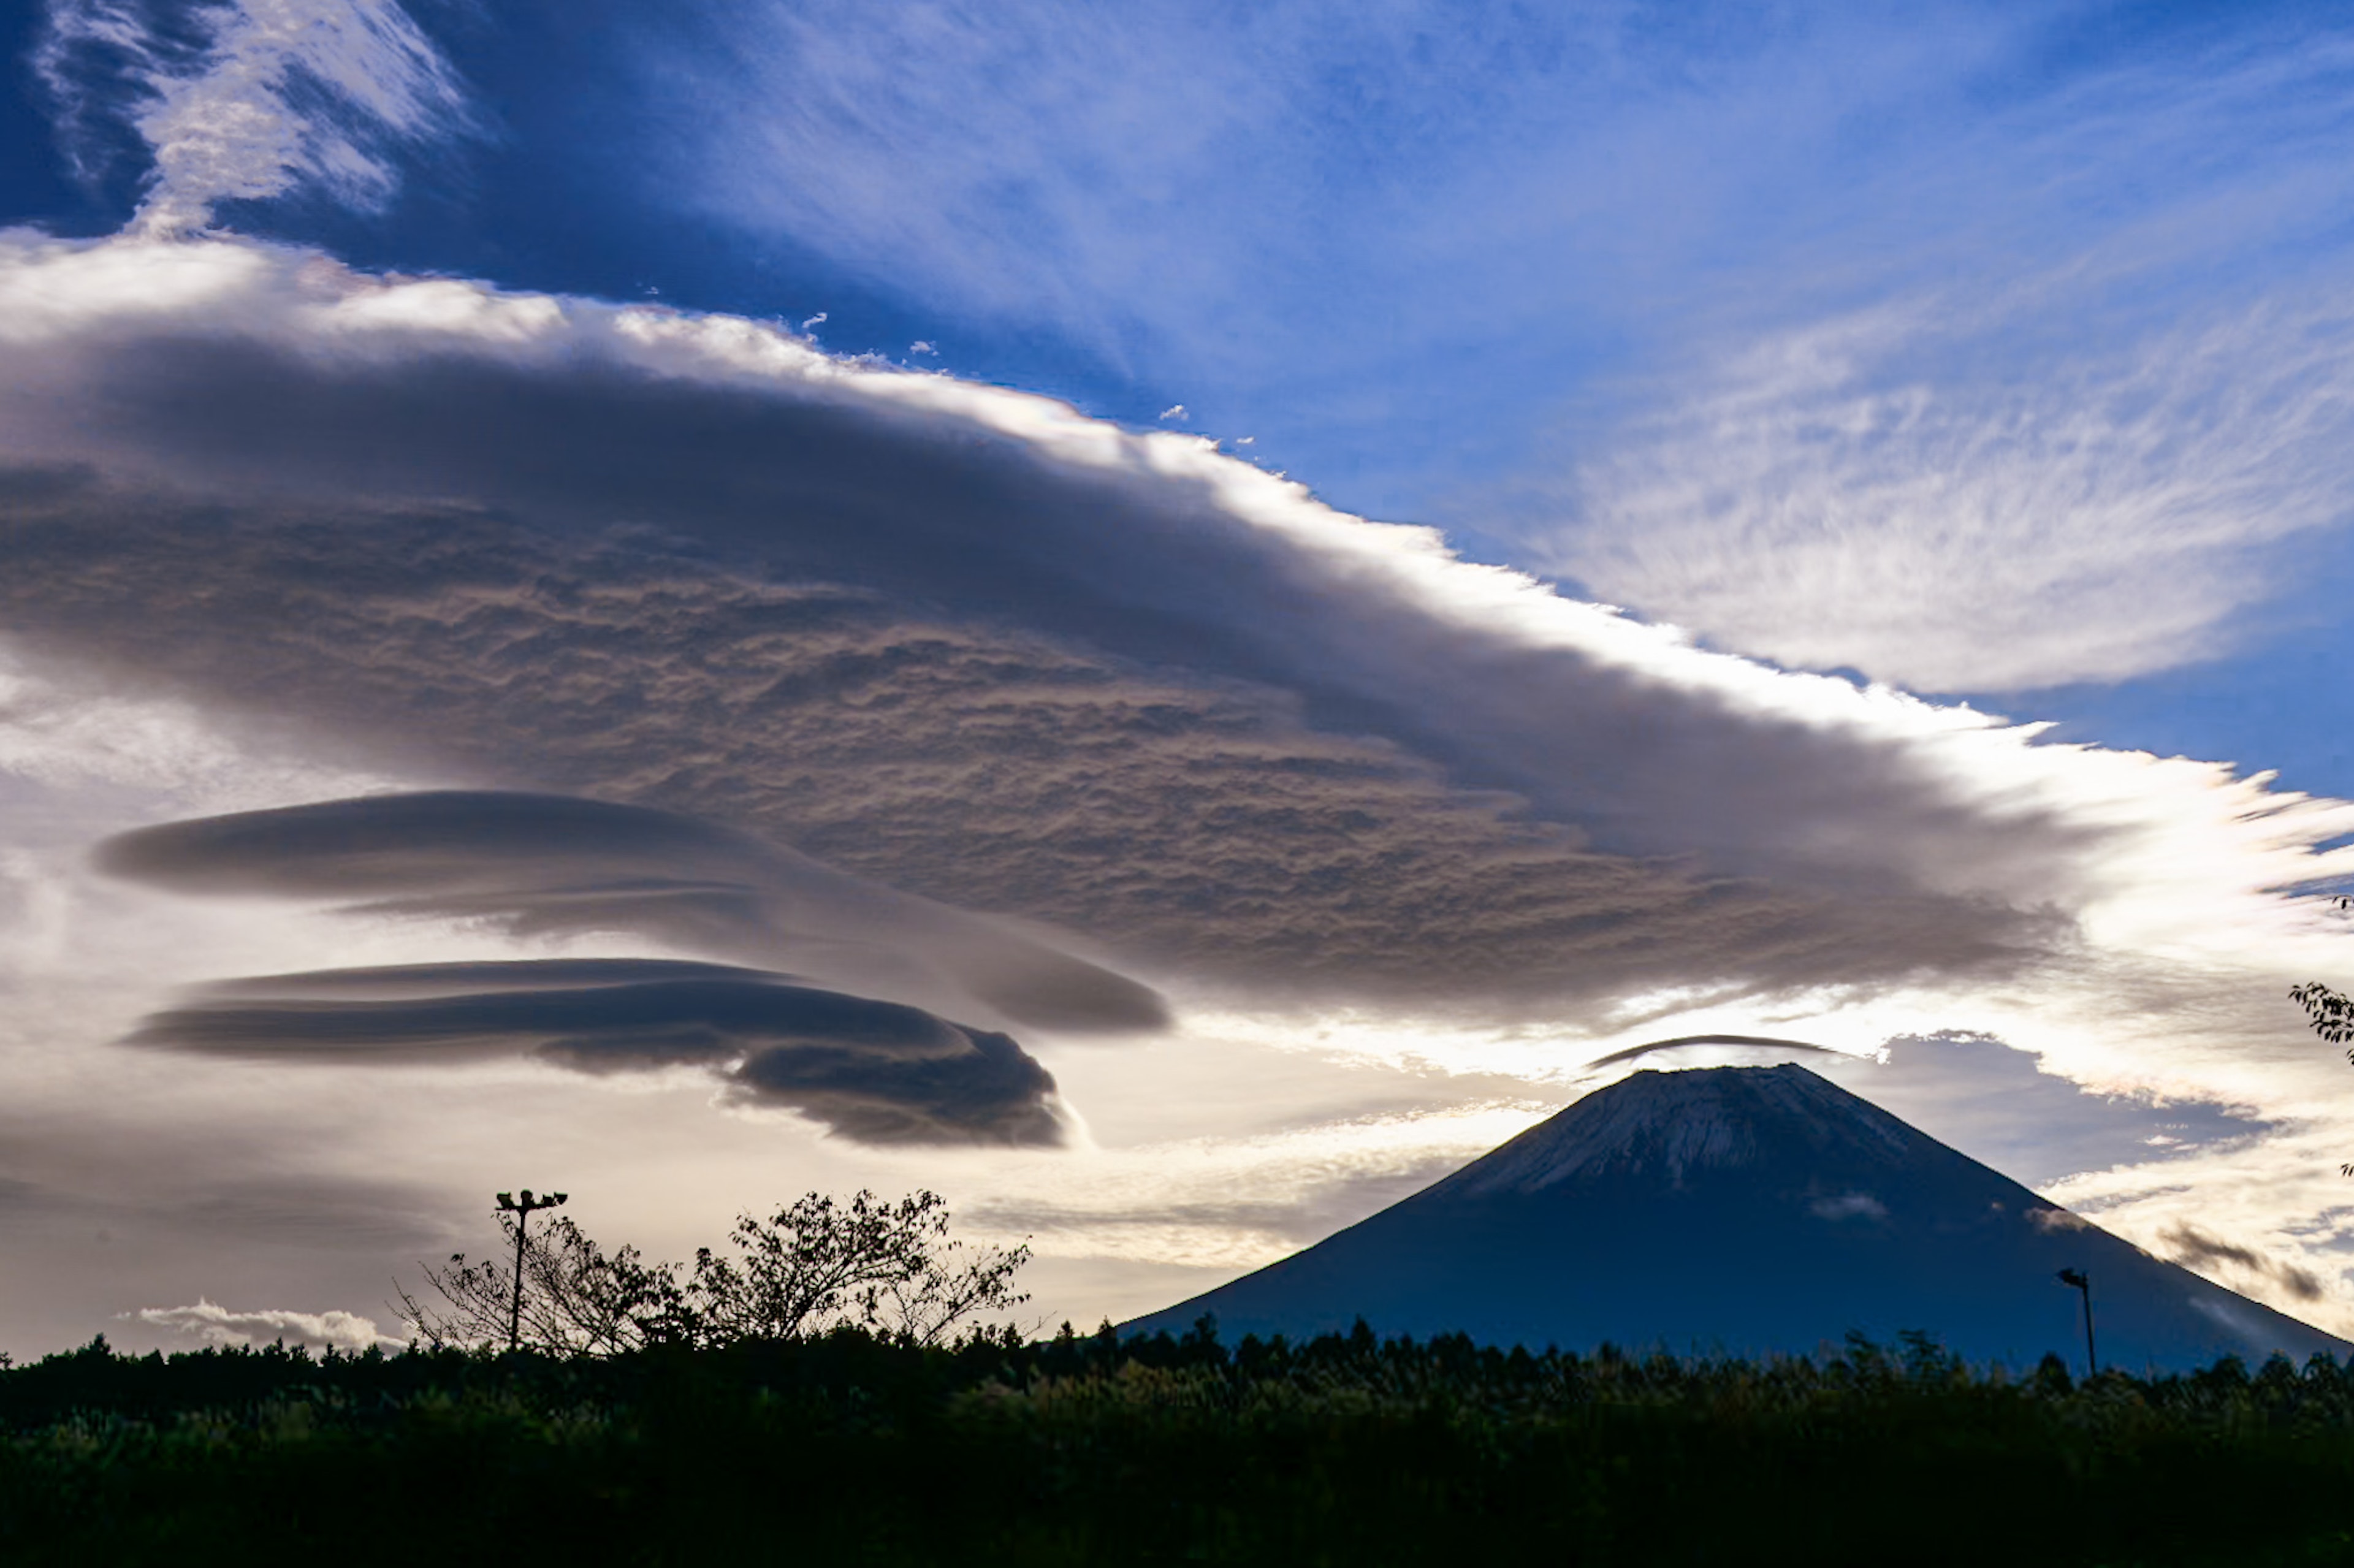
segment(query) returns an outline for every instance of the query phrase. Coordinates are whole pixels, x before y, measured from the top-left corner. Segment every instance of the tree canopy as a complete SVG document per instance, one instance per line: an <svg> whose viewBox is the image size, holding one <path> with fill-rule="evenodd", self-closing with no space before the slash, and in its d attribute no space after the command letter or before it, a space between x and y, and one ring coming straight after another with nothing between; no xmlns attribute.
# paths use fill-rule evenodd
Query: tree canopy
<svg viewBox="0 0 2354 1568"><path fill-rule="evenodd" d="M946 1200L926 1190L892 1202L863 1190L846 1201L812 1192L764 1216L741 1214L721 1251L699 1247L691 1264L648 1261L636 1247L621 1245L608 1253L566 1216L518 1239L516 1215L499 1212L506 1248L477 1263L458 1253L440 1267L425 1266L425 1298L401 1291L400 1309L419 1340L430 1347L481 1347L505 1340L517 1285L505 1254L520 1256L522 1345L563 1355L611 1355L666 1343L707 1348L749 1340L793 1340L852 1326L916 1345L938 1344L953 1330L1026 1301L1013 1287L1013 1276L1031 1257L1028 1245L969 1247L949 1236Z"/></svg>

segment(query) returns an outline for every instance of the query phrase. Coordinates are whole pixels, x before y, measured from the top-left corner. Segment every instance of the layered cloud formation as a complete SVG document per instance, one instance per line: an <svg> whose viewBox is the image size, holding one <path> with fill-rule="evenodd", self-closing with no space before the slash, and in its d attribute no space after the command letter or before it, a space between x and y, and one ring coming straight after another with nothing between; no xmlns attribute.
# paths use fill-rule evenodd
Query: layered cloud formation
<svg viewBox="0 0 2354 1568"><path fill-rule="evenodd" d="M365 914L488 919L520 936L625 933L681 948L748 954L811 953L822 963L926 991L950 981L1010 1013L1082 1029L1133 1030L1168 1022L1148 989L970 916L849 877L779 847L677 814L555 796L446 791L366 798L164 824L116 837L99 847L98 863L112 874L186 893L334 898ZM591 1075L684 1065L716 1069L731 1095L794 1107L840 1133L868 1143L1061 1143L1052 1077L1006 1035L949 1022L920 1008L794 983L794 975L711 963L612 958L396 965L284 974L215 983L202 997L145 1019L130 1043L268 1061L442 1063L525 1054Z"/></svg>
<svg viewBox="0 0 2354 1568"><path fill-rule="evenodd" d="M1218 1042L1411 1035L1424 1058L1494 1075L1459 1127L1496 1131L1505 1085L1557 1086L1633 1032L1776 1039L1797 1030L1851 1050L1952 1024L2024 1030L2074 1075L2271 1114L2320 1092L2291 1013L2264 1012L2283 980L2339 963L2346 938L2283 890L2347 874L2352 813L2204 765L2041 744L2035 729L1841 680L1776 673L1450 554L1437 535L1354 519L1193 438L1119 429L1039 397L827 356L773 325L352 271L314 252L229 239L71 242L19 233L0 248L0 599L16 656L129 700L176 704L238 746L297 751L323 771L446 786L370 798L292 786L271 810L149 827L104 852L111 867L183 890L323 899L533 943L615 935L735 967L651 972L645 955L562 954L557 969L333 964L179 1000L143 1026L146 1059L327 1081L321 1061L523 1062L579 1086L601 1068L678 1068L737 1105L789 1105L868 1145L1051 1146L1054 1083L1111 1085L1059 1039L1159 1025L1169 993L1191 1051ZM1430 1171L1469 1133L1416 1131L1412 1160L1338 1160L1332 1150L1388 1134L1344 1121L1267 1138L1268 1160L1389 1183ZM999 1214L1093 1213L1064 1178L997 1174ZM2226 1245L2319 1209L2236 1178ZM1221 1065L1198 1079L1206 1114L1258 1099L1255 1080ZM965 1018L968 1005L1024 1024L1023 1045ZM2140 1202L2151 1181L2120 1176L2107 1202ZM1138 1158L1126 1200L1172 1157Z"/></svg>
<svg viewBox="0 0 2354 1568"><path fill-rule="evenodd" d="M1017 1021L1076 1031L1119 1032L1165 1026L1167 1011L1150 990L999 924L848 875L774 843L680 814L561 796L451 790L378 796L165 824L115 837L99 849L99 865L111 874L184 893L336 900L365 913L483 919L522 937L620 931L685 949L768 963L787 962L934 997L943 992L981 1001ZM752 976L713 971L669 979L718 981Z"/></svg>
<svg viewBox="0 0 2354 1568"><path fill-rule="evenodd" d="M1430 532L1363 524L1182 436L1123 433L1034 397L831 360L753 323L355 276L318 257L232 242L79 245L23 238L0 264L12 382L0 395L13 571L0 597L22 640L250 716L303 724L355 757L394 756L506 786L553 787L746 824L862 874L960 905L1061 922L1155 962L1309 992L1623 1000L1670 986L1725 996L2014 972L2070 951L2072 912L2158 840L2253 852L2267 883L2329 875L2305 850L2336 818L2288 800L2251 819L2211 772L2141 768L2121 796L2114 764L2033 745L2033 733L1835 680L1781 677L1447 554Z"/></svg>
<svg viewBox="0 0 2354 1568"><path fill-rule="evenodd" d="M525 1053L578 1072L605 1074L683 1066L717 1068L728 1091L749 1100L787 1106L854 1139L880 1144L989 1143L1055 1146L1065 1139L1052 1108L1054 1079L1006 1035L957 1025L916 1008L788 983L789 977L642 960L514 961L297 974L233 983L229 992L150 1015L129 1043L267 1061L442 1063Z"/></svg>

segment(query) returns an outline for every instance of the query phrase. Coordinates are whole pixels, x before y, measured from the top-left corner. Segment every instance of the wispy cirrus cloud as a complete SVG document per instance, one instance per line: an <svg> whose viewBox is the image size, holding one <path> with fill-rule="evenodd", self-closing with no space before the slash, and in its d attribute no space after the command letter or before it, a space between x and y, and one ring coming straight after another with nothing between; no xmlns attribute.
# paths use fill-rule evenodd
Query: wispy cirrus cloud
<svg viewBox="0 0 2354 1568"><path fill-rule="evenodd" d="M1659 335L1651 360L1564 396L1530 443L1512 499L1474 508L1530 554L1597 594L1733 648L1801 668L1853 668L1918 691L1988 692L2111 682L2213 659L2261 639L2261 610L2296 588L2306 556L2341 547L2354 497L2354 385L2343 369L2354 301L2339 281L2350 188L2342 164L2354 45L2341 33L2275 16L2080 62L1859 170L1856 185L1820 203L1813 228L1769 246L1742 289L1694 301L1687 323Z"/></svg>
<svg viewBox="0 0 2354 1568"><path fill-rule="evenodd" d="M111 127L127 126L143 144L147 167L136 226L165 235L206 228L222 203L271 198L306 188L361 209L379 206L398 185L394 152L464 132L473 117L451 61L397 0L217 0L181 6L153 0L52 0L34 65L55 106L68 157L86 179L105 173Z"/></svg>
<svg viewBox="0 0 2354 1568"><path fill-rule="evenodd" d="M2354 299L2258 304L2190 327L2163 327L2119 350L2077 344L2052 361L1973 365L1969 342L2009 328L1941 300L1807 328L1747 349L1709 390L1681 396L1649 422L1620 429L1614 451L1585 465L1558 503L1576 525L1534 542L1556 567L1611 597L1707 633L1712 641L1801 668L1854 667L1918 690L1989 691L2116 680L2218 655L2232 646L2243 609L2280 591L2295 558L2278 547L2344 524L2354 505L2354 376L2346 369Z"/></svg>
<svg viewBox="0 0 2354 1568"><path fill-rule="evenodd" d="M1816 161L1849 163L1848 121L1950 101L1956 78L2003 56L2030 27L1977 6L1933 6L1895 26L1861 13L1804 15L1734 0L1689 27L1655 7L1309 3L1250 9L1108 11L1067 0L879 8L828 1L622 14L644 138L645 200L826 257L860 281L998 323L1054 331L1188 400L1214 423L1246 405L1310 441L1309 423L1281 408L1310 387L1324 453L1346 473L1369 422L1445 418L1421 392L1435 367L1477 358L1482 376L1450 379L1484 421L1529 391L1535 363L1621 330L1628 290L1648 295L1682 250L1755 239L1777 209L1753 194ZM690 107L726 102L725 127Z"/></svg>

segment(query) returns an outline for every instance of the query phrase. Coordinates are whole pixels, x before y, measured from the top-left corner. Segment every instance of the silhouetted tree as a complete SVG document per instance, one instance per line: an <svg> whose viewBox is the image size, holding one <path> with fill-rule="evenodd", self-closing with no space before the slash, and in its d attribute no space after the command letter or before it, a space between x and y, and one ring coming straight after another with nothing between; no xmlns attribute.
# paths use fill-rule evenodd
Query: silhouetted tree
<svg viewBox="0 0 2354 1568"><path fill-rule="evenodd" d="M750 1338L799 1339L848 1324L923 1344L937 1343L954 1325L1020 1304L1028 1297L1012 1290L1013 1275L1030 1258L1029 1247L967 1249L948 1236L949 1212L940 1195L923 1190L892 1203L863 1190L844 1203L813 1192L765 1219L742 1214L729 1238L737 1256L726 1259L708 1248L698 1250L686 1294L702 1341L711 1343Z"/></svg>
<svg viewBox="0 0 2354 1568"><path fill-rule="evenodd" d="M1028 1300L1012 1288L1013 1276L1031 1257L1028 1246L971 1248L949 1238L946 1200L926 1190L892 1202L863 1190L844 1202L813 1192L764 1218L741 1215L728 1239L733 1256L699 1248L692 1265L651 1262L627 1245L607 1254L567 1217L520 1237L512 1213L498 1214L506 1244L521 1255L520 1345L559 1355L611 1355L662 1343L719 1345L748 1339L797 1339L851 1325L919 1345L938 1343L955 1328ZM429 1299L399 1291L399 1309L417 1339L431 1348L482 1349L507 1341L515 1282L502 1256L473 1262L458 1253L443 1267L424 1267Z"/></svg>
<svg viewBox="0 0 2354 1568"><path fill-rule="evenodd" d="M697 1337L681 1283L682 1265L647 1262L638 1249L624 1245L608 1255L568 1217L551 1222L535 1235L518 1237L515 1216L504 1211L498 1217L509 1246L521 1249L521 1345L546 1353L606 1355ZM438 1301L421 1302L402 1289L399 1308L416 1336L430 1348L481 1348L505 1340L514 1306L514 1281L502 1255L473 1263L459 1253L443 1268L425 1267L425 1277Z"/></svg>
<svg viewBox="0 0 2354 1568"><path fill-rule="evenodd" d="M2345 1046L2354 1040L2354 999L2317 981L2292 987L2288 996L2305 1009L2309 1027L2326 1042ZM2342 1174L2354 1178L2354 1161L2341 1164ZM2347 1052L2349 1063L2354 1063L2354 1048ZM2349 902L2342 896L2338 902L2342 908Z"/></svg>

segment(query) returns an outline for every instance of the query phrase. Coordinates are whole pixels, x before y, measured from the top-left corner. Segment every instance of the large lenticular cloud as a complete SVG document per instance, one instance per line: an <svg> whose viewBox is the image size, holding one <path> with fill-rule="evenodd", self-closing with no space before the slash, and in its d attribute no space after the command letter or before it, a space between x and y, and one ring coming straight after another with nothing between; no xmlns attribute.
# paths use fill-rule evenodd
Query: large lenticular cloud
<svg viewBox="0 0 2354 1568"><path fill-rule="evenodd" d="M2077 951L2073 919L2158 832L2205 834L2276 884L2332 871L2306 850L2337 819L2289 799L2168 827L2158 795L2214 796L2212 772L2167 774L2137 802L2027 732L1830 679L1778 675L1449 556L1431 532L1364 524L1192 439L1126 433L1037 397L835 360L758 323L356 275L318 255L238 242L73 244L19 235L0 258L5 617L24 641L240 712L495 785L567 789L732 821L929 897L1080 928L1149 964L1263 990L1487 1006L1743 995L2019 974Z"/></svg>

